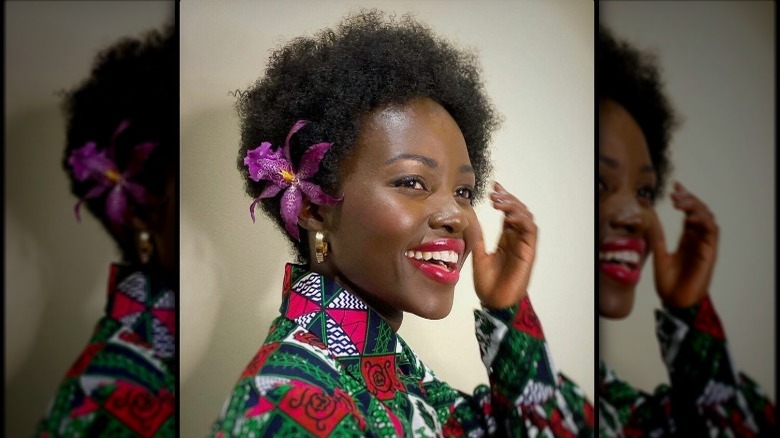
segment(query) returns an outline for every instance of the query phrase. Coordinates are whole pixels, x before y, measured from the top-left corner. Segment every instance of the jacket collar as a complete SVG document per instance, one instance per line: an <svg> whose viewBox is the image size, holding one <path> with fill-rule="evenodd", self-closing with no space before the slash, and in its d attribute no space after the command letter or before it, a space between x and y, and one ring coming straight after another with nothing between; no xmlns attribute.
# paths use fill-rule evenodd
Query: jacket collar
<svg viewBox="0 0 780 438"><path fill-rule="evenodd" d="M132 330L145 343L152 347L159 357L166 360L174 357L175 352L176 313L174 292L158 281L139 266L119 264L111 264L108 288L108 301L106 307L106 315Z"/></svg>
<svg viewBox="0 0 780 438"><path fill-rule="evenodd" d="M400 353L401 347L398 337L389 324L378 312L368 306L359 298L329 278L307 270L303 265L286 264L284 286L281 314L312 333L339 359L386 355Z"/></svg>

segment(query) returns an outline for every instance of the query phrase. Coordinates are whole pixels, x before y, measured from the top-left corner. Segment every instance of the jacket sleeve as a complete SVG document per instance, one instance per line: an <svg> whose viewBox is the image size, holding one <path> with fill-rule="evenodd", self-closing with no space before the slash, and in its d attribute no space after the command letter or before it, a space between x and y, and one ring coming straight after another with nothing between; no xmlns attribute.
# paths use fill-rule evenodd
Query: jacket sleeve
<svg viewBox="0 0 780 438"><path fill-rule="evenodd" d="M476 332L482 358L489 375L490 387L482 385L476 389L473 396L465 398L454 406L452 413L445 427L445 435L468 435L473 430L484 430L491 436L594 436L594 421L593 408L581 389L555 369L540 323L531 305L530 300L526 297L517 305L507 309L483 309L475 311Z"/></svg>
<svg viewBox="0 0 780 438"><path fill-rule="evenodd" d="M168 366L153 355L149 345L134 332L110 318L103 318L98 324L88 345L68 371L55 396L44 419L37 426L35 437L74 436L119 436L172 437L176 435L175 412L175 379Z"/></svg>
<svg viewBox="0 0 780 438"><path fill-rule="evenodd" d="M705 297L700 303L693 307L681 309L669 308L656 313L657 331L664 362L668 369L671 386L668 391L671 404L671 410L677 431L685 436L717 436L733 434L740 436L774 435L775 425L773 405L752 380L737 372L730 357L722 326L709 297Z"/></svg>

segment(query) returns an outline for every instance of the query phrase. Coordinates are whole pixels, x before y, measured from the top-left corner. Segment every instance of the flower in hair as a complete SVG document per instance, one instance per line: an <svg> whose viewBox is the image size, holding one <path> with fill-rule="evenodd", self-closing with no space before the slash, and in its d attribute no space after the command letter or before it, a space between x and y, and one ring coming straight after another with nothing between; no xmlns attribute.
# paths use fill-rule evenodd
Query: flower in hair
<svg viewBox="0 0 780 438"><path fill-rule="evenodd" d="M80 206L84 201L98 197L108 192L105 201L105 213L110 223L117 229L124 223L127 212L129 198L140 204L148 202L145 187L129 179L142 169L144 163L153 149L158 145L154 142L146 142L136 145L133 149L128 163L124 170L120 172L115 161L114 142L117 136L129 126L129 120L123 120L119 125L112 136L109 147L98 150L96 142L92 141L86 143L83 147L73 150L68 160L75 179L80 182L90 181L93 185L74 207L76 218L80 221Z"/></svg>
<svg viewBox="0 0 780 438"><path fill-rule="evenodd" d="M268 181L262 192L250 205L250 212L253 222L255 221L254 208L260 199L273 197L284 190L281 199L281 215L287 232L297 240L301 240L297 223L302 206L303 195L307 197L311 203L319 205L332 205L342 200L328 195L317 185L309 181L316 173L323 157L333 143L322 142L311 145L302 156L297 170L293 169L289 148L290 137L309 122L305 120L298 120L293 126L287 135L283 149L279 148L272 150L271 142L262 142L260 146L247 152L244 163L248 168L250 178L257 182L264 180Z"/></svg>

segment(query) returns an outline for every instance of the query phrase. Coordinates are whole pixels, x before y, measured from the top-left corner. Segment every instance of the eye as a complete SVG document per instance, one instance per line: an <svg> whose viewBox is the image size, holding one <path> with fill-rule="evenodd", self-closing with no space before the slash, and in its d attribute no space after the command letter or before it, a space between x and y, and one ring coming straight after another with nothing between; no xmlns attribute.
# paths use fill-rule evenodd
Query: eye
<svg viewBox="0 0 780 438"><path fill-rule="evenodd" d="M466 186L462 187L460 187L455 190L455 195L462 198L467 199L471 205L473 205L474 199L474 189L470 187Z"/></svg>
<svg viewBox="0 0 780 438"><path fill-rule="evenodd" d="M427 190L427 186L421 177L415 176L407 176L397 180L393 183L395 187L409 188L415 190Z"/></svg>
<svg viewBox="0 0 780 438"><path fill-rule="evenodd" d="M641 198L647 201L652 203L655 199L656 195L656 188L652 186L643 186L637 191L637 195Z"/></svg>
<svg viewBox="0 0 780 438"><path fill-rule="evenodd" d="M604 181L599 176L598 183L598 188L599 192L606 191L607 189L607 187Z"/></svg>

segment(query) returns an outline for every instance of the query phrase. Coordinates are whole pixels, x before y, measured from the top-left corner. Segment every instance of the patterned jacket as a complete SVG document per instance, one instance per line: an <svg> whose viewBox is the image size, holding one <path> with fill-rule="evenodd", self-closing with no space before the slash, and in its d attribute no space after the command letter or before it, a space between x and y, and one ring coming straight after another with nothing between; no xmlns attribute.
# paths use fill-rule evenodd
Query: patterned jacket
<svg viewBox="0 0 780 438"><path fill-rule="evenodd" d="M98 323L88 345L67 373L54 398L44 419L39 423L36 437L172 437L176 434L175 414L175 378L174 371L176 313L174 292L142 272L127 266L116 265L111 266L106 314Z"/></svg>
<svg viewBox="0 0 780 438"><path fill-rule="evenodd" d="M774 406L750 378L736 372L728 353L724 332L710 300L707 296L699 305L683 309L668 309L656 312L657 331L664 361L670 374L670 385L660 385L652 395L639 391L617 377L615 373L602 362L600 366L599 393L599 435L604 437L659 436L684 436L739 437L776 436Z"/></svg>
<svg viewBox="0 0 780 438"><path fill-rule="evenodd" d="M370 436L378 437L490 436L593 436L593 409L580 389L554 370L539 322L527 298L508 310L475 310L478 343L490 377L490 387L481 385L470 395L459 392L437 378L378 313L333 281L296 265L286 265L281 314L274 322L266 341L241 375L211 432L214 437L237 436Z"/></svg>

